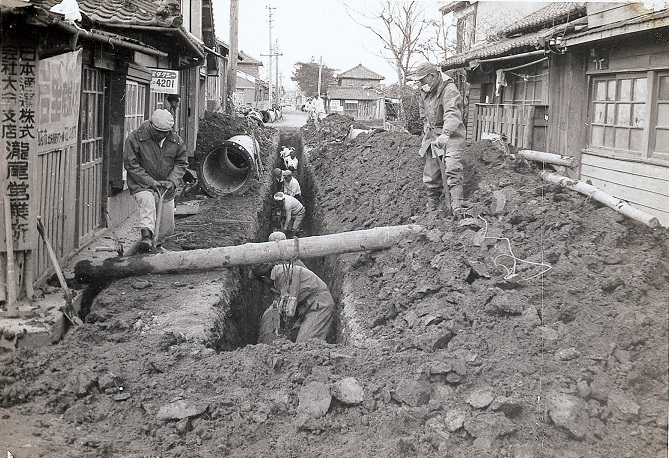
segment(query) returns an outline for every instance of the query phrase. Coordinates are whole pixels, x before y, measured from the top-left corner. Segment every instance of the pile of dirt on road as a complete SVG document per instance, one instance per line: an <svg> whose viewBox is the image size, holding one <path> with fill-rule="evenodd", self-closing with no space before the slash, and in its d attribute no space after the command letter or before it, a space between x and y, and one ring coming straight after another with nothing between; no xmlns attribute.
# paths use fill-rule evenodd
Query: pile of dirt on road
<svg viewBox="0 0 669 458"><path fill-rule="evenodd" d="M321 142L325 144L332 142L341 142L345 140L351 127L355 129L369 129L364 123L357 121L352 116L335 113L331 113L322 119L318 125L313 120L309 120L300 130L305 145L312 146Z"/></svg>
<svg viewBox="0 0 669 458"><path fill-rule="evenodd" d="M199 160L215 147L220 146L221 143L236 135L248 135L253 137L259 142L261 149L266 151L270 146L270 137L268 133L273 131L273 129L263 127L252 117L238 115L232 116L223 113L206 111L204 115L199 121L195 158Z"/></svg>
<svg viewBox="0 0 669 458"><path fill-rule="evenodd" d="M352 141L340 142L338 132L327 141L314 133L303 141L313 146L300 161L303 195L309 198L311 233L329 233L388 225L417 224L425 228L390 249L329 258L319 269L341 307L340 344L276 342L272 345L249 345L222 353L189 340L187 332L155 333L152 327L164 308L176 307L171 294L194 283L190 274L126 279L101 294L86 324L71 331L60 345L3 356L0 366L0 438L10 447L21 437L36 456L127 457L153 456L188 457L322 456L327 457L658 457L667 455L667 298L669 279L667 231L647 228L570 191L540 181L535 165L502 153L489 142L472 143L465 151L465 194L471 217L460 224L425 210L418 136L384 132L361 135ZM182 248L236 244L252 238L244 224L262 204L258 196L248 195L207 201L207 211L176 224ZM192 289L192 302L207 294L231 294ZM243 279L244 269L230 269L229 274ZM242 289L259 288L244 282Z"/></svg>

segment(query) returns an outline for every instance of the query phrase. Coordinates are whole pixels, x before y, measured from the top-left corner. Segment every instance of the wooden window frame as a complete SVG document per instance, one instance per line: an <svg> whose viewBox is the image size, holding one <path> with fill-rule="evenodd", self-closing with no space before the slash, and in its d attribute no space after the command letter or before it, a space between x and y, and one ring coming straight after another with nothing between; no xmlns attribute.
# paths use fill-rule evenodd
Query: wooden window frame
<svg viewBox="0 0 669 458"><path fill-rule="evenodd" d="M659 105L669 105L669 99L659 99L659 86L660 78L669 78L669 69L658 70L599 73L590 75L588 105L588 145L586 149L591 152L609 155L616 157L632 159L669 161L669 152L654 151L658 128L663 131L669 131L669 120L662 125L658 126ZM635 106L644 105L644 118L640 125L634 126L633 121ZM645 79L645 97L643 103L634 97L635 90L639 81ZM629 89L630 95L628 99L622 99L620 95L622 82L628 80L633 81ZM631 135L635 129L640 135L640 149L633 149L630 145L632 141ZM620 124L621 106L629 106L629 118L627 124ZM624 129L628 129L627 142L627 148L616 144L618 137ZM595 107L599 104L603 105L604 122L598 122L595 117L599 111ZM598 99L598 83L605 83L604 101ZM602 129L600 144L592 144L595 140L595 129ZM612 135L613 146L606 146L606 134ZM615 96L611 97L612 82L615 82ZM613 119L607 118L610 112Z"/></svg>

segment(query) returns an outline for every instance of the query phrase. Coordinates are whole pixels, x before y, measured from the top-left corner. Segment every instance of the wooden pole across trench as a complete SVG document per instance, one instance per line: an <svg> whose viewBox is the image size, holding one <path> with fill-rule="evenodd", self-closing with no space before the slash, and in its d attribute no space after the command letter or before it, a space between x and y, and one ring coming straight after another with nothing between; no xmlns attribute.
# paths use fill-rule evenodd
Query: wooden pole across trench
<svg viewBox="0 0 669 458"><path fill-rule="evenodd" d="M419 225L400 225L302 238L260 243L247 243L242 245L185 251L178 251L124 258L109 258L102 260L87 260L78 262L75 266L75 276L81 284L146 274L165 273L178 273L210 270L238 266L268 263L294 259L307 259L347 253L389 248L411 234L421 232L424 228Z"/></svg>

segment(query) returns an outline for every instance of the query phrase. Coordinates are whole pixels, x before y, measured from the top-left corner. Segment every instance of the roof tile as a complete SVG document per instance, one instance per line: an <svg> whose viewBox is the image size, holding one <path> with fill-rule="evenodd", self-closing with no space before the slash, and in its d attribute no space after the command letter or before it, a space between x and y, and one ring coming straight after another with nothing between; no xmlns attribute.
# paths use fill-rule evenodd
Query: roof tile
<svg viewBox="0 0 669 458"><path fill-rule="evenodd" d="M524 17L498 32L499 36L504 36L508 37L519 33L539 30L543 28L551 27L586 15L586 8L585 3L567 2L554 2Z"/></svg>
<svg viewBox="0 0 669 458"><path fill-rule="evenodd" d="M385 77L365 67L361 64L358 64L357 66L349 70L343 72L339 74L339 78L366 79L379 81L385 78Z"/></svg>

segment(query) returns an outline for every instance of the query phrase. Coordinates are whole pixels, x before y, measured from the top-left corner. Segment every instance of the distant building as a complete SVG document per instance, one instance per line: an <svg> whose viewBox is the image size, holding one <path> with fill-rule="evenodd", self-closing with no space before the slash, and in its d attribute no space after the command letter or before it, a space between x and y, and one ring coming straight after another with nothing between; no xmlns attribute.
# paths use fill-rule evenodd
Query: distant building
<svg viewBox="0 0 669 458"><path fill-rule="evenodd" d="M385 107L384 96L380 90L380 81L385 78L360 64L355 67L342 73L337 77L336 84L327 88L328 112L337 112L348 115L360 120L383 120L385 116Z"/></svg>

